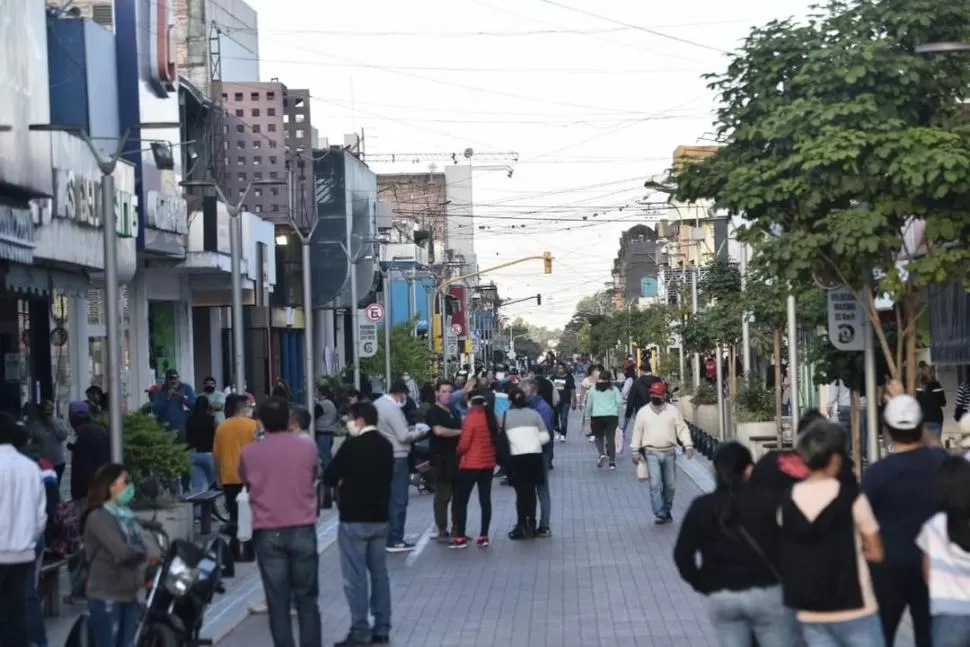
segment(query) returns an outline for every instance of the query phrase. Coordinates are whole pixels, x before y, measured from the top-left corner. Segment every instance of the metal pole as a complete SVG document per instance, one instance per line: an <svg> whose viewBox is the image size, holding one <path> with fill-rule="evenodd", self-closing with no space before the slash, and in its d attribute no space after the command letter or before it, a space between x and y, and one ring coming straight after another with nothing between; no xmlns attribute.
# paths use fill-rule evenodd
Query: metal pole
<svg viewBox="0 0 970 647"><path fill-rule="evenodd" d="M722 364L722 347L719 342L715 348L716 378L717 400L717 410L718 438L722 441L726 440L726 435L724 409L723 387Z"/></svg>
<svg viewBox="0 0 970 647"><path fill-rule="evenodd" d="M679 374L680 383L683 384L685 377L685 354L683 344L683 339L681 335L679 347L679 366L680 376Z"/></svg>
<svg viewBox="0 0 970 647"><path fill-rule="evenodd" d="M237 394L244 394L246 389L244 345L243 302L243 294L241 268L242 244L241 205L235 206L229 205L230 221L232 302L231 309L232 314L233 362L235 377L235 388Z"/></svg>
<svg viewBox="0 0 970 647"><path fill-rule="evenodd" d="M315 357L314 324L314 310L312 306L313 295L312 290L311 259L310 238L302 239L302 264L303 298L305 350L305 396L306 405L310 415L311 425L310 430L313 430L313 419L315 390L314 361Z"/></svg>
<svg viewBox="0 0 970 647"><path fill-rule="evenodd" d="M446 310L444 294L438 291L438 307L440 311L440 322L442 350L442 379L447 379L448 375L448 338Z"/></svg>
<svg viewBox="0 0 970 647"><path fill-rule="evenodd" d="M751 367L750 326L749 321L750 317L748 312L744 312L742 322L742 358L744 379L748 379L750 373ZM748 262L747 245L742 243L740 255L740 268L742 288L742 293L747 287L747 270Z"/></svg>
<svg viewBox="0 0 970 647"><path fill-rule="evenodd" d="M867 282L863 292L864 307L866 311L866 324L864 330L864 341L865 385L866 405L867 447L870 464L880 458L880 449L878 439L878 417L877 386L875 346L873 338L873 327L868 318L871 311L871 282Z"/></svg>
<svg viewBox="0 0 970 647"><path fill-rule="evenodd" d="M392 378L391 347L391 313L392 303L390 273L390 269L384 273L383 279L384 301L384 349L385 379L386 389L390 388Z"/></svg>
<svg viewBox="0 0 970 647"><path fill-rule="evenodd" d="M698 297L698 267L692 267L692 284L691 288L692 294L692 314L697 315L699 310ZM692 372L693 384L695 391L700 387L700 357L699 353L695 352L692 358Z"/></svg>
<svg viewBox="0 0 970 647"><path fill-rule="evenodd" d="M118 283L117 226L115 211L115 185L112 173L103 173L101 187L101 200L104 250L106 317L109 426L112 462L123 464L123 431L121 377L121 352L120 291Z"/></svg>
<svg viewBox="0 0 970 647"><path fill-rule="evenodd" d="M360 362L359 349L358 309L357 278L356 273L355 252L353 248L353 218L348 216L346 220L346 233L345 250L347 257L347 269L350 279L351 296L350 313L350 322L352 337L352 347L351 351L354 385L355 390L361 388Z"/></svg>
<svg viewBox="0 0 970 647"><path fill-rule="evenodd" d="M794 294L789 294L787 298L787 319L789 354L789 363L788 372L790 384L790 398L791 414L793 423L798 420L800 414L798 380L797 327L796 302Z"/></svg>

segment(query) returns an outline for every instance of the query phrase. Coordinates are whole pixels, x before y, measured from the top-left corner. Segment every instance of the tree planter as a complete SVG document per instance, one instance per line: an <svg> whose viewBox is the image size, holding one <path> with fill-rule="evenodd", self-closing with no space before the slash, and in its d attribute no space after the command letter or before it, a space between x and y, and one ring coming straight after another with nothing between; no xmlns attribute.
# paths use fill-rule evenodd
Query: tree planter
<svg viewBox="0 0 970 647"><path fill-rule="evenodd" d="M718 411L716 405L699 405L694 408L694 419L693 423L703 431L714 437L718 437Z"/></svg>
<svg viewBox="0 0 970 647"><path fill-rule="evenodd" d="M155 509L134 510L134 515L140 520L153 520L161 524L171 540L179 539L190 540L194 539L193 505L184 503L176 503L169 507Z"/></svg>
<svg viewBox="0 0 970 647"><path fill-rule="evenodd" d="M762 448L762 442L752 442L752 438L762 439L763 438L770 438L773 442L777 442L777 425L775 421L769 421L765 422L746 422L738 423L736 427L737 441L743 444L751 450L756 461L763 452Z"/></svg>
<svg viewBox="0 0 970 647"><path fill-rule="evenodd" d="M695 424L694 408L692 402L692 396L688 395L678 397L677 405L685 421Z"/></svg>

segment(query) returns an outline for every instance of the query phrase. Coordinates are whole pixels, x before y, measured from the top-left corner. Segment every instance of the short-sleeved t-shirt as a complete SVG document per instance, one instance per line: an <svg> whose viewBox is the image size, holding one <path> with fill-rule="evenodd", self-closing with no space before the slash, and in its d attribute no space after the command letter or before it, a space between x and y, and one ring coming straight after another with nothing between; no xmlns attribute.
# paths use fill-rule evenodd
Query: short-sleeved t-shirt
<svg viewBox="0 0 970 647"><path fill-rule="evenodd" d="M950 541L947 530L947 514L942 512L934 515L923 526L915 542L918 547L927 555L929 563L929 590L931 615L955 615L966 616L970 615L970 553Z"/></svg>
<svg viewBox="0 0 970 647"><path fill-rule="evenodd" d="M550 378L554 386L559 392L561 400L570 397L570 394L576 390L575 377L571 374L567 373L565 376L554 375Z"/></svg>
<svg viewBox="0 0 970 647"><path fill-rule="evenodd" d="M836 612L821 612L797 610L798 621L813 623L834 623L859 619L877 613L878 607L867 563L862 553L861 535L873 535L879 531L879 526L868 501L863 494L855 499L852 510L856 530L855 541L859 581L863 604L863 608ZM803 481L794 485L791 492L792 500L807 520L812 521L819 516L832 501L838 496L841 485L837 479L820 479ZM782 517L779 510L779 525Z"/></svg>
<svg viewBox="0 0 970 647"><path fill-rule="evenodd" d="M462 429L461 417L452 412L434 404L428 411L425 417L425 424L432 428L439 426L449 429ZM428 439L432 456L456 456L459 437L441 437L432 433Z"/></svg>

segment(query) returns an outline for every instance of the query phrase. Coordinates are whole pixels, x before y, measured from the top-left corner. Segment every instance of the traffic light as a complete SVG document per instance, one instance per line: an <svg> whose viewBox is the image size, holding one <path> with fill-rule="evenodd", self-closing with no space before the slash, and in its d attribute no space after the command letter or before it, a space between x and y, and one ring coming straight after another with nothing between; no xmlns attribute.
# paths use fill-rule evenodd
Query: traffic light
<svg viewBox="0 0 970 647"><path fill-rule="evenodd" d="M537 306L541 306L542 302L542 299L541 294L537 294L536 297L537 302Z"/></svg>
<svg viewBox="0 0 970 647"><path fill-rule="evenodd" d="M551 252L546 251L543 255L544 265L544 274L552 274L552 262L553 258Z"/></svg>

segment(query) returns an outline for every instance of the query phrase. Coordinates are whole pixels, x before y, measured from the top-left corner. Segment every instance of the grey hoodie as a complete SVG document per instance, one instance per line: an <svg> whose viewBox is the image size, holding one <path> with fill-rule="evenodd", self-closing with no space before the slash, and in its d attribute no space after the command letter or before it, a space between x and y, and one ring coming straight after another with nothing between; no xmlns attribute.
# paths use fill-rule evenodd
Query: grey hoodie
<svg viewBox="0 0 970 647"><path fill-rule="evenodd" d="M377 428L380 433L391 442L395 458L405 458L409 455L412 443L423 435L423 432L413 431L409 428L404 412L399 403L388 395L384 395L376 400L374 404L378 412L378 423Z"/></svg>

